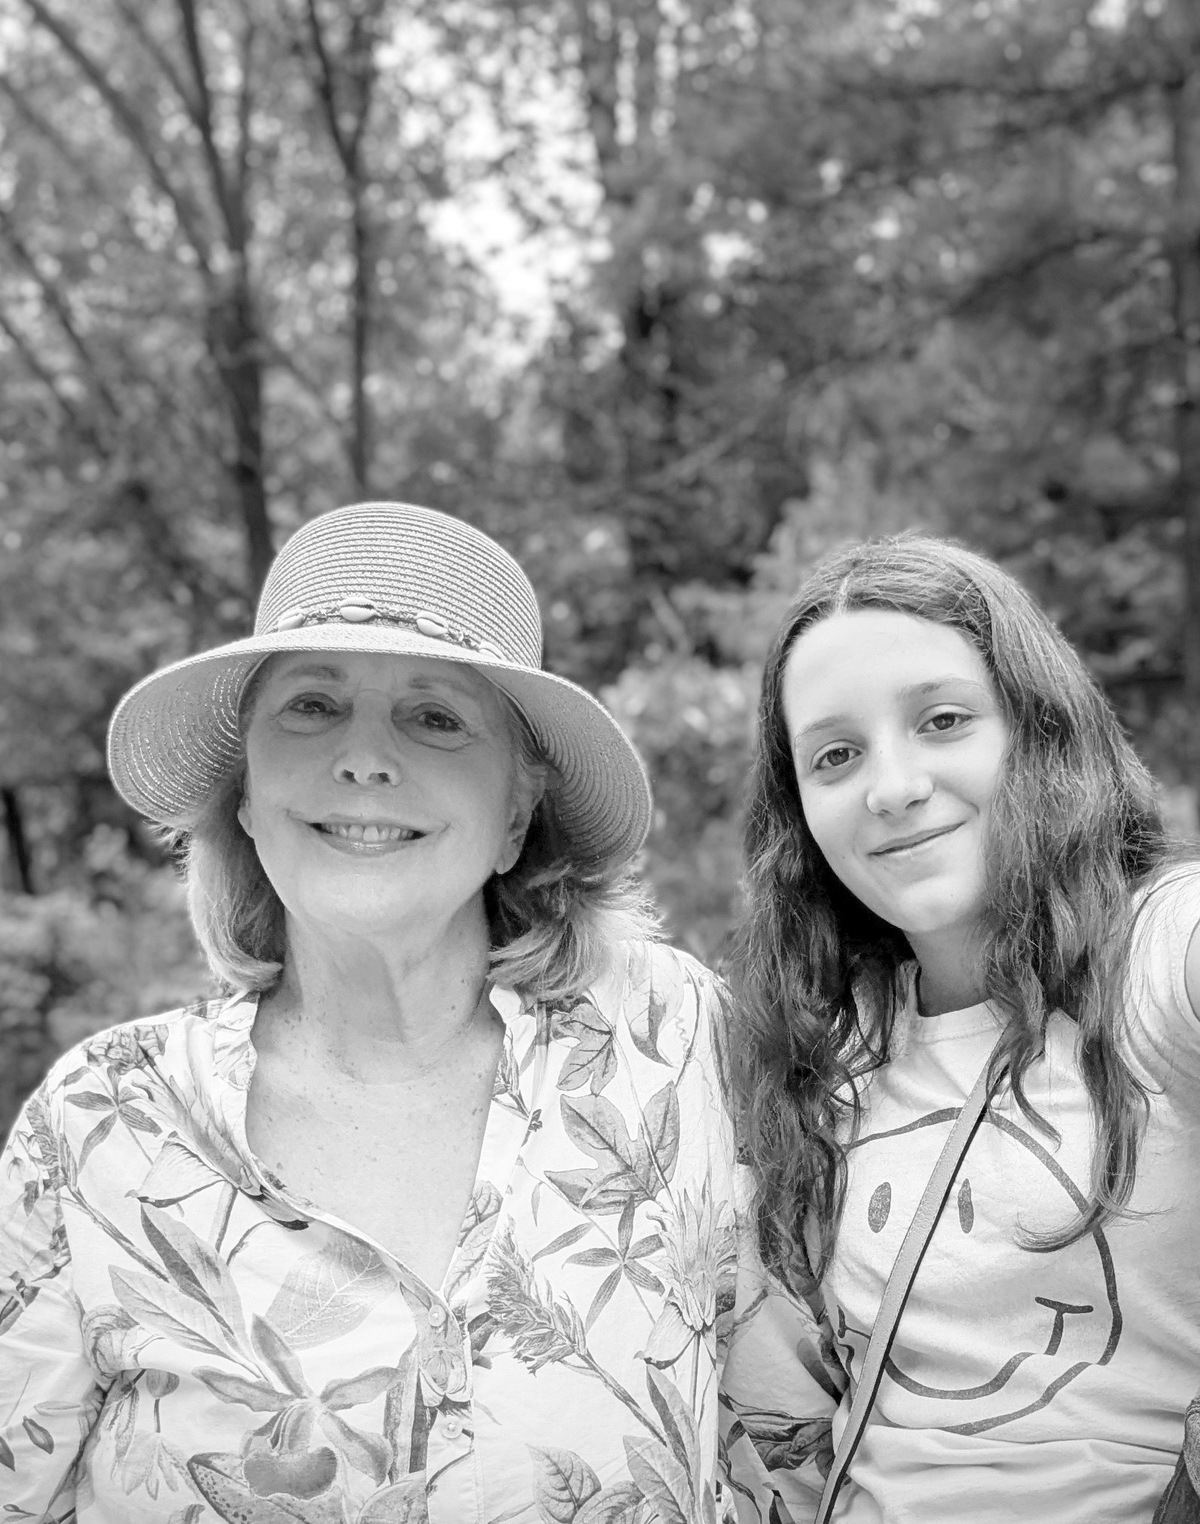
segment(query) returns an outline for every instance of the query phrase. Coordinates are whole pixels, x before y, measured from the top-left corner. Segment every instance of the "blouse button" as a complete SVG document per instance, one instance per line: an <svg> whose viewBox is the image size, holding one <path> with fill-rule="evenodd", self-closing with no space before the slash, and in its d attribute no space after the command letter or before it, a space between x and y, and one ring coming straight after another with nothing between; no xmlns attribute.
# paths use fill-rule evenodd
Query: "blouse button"
<svg viewBox="0 0 1200 1524"><path fill-rule="evenodd" d="M463 1426L461 1419L456 1416L450 1416L445 1419L442 1425L442 1432L447 1439L453 1440L458 1438L462 1434Z"/></svg>
<svg viewBox="0 0 1200 1524"><path fill-rule="evenodd" d="M442 1327L446 1320L446 1310L439 1304L435 1303L430 1306L428 1313L428 1319L431 1325L436 1329Z"/></svg>

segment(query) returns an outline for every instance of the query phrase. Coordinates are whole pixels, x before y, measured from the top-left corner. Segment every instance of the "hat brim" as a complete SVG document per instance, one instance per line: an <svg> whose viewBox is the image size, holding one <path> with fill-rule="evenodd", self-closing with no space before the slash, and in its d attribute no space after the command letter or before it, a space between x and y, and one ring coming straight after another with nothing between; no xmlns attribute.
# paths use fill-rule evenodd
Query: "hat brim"
<svg viewBox="0 0 1200 1524"><path fill-rule="evenodd" d="M635 749L607 710L582 687L539 669L521 666L393 625L328 623L248 637L180 661L147 676L125 695L112 716L108 738L108 764L116 789L135 810L158 823L182 827L192 825L213 788L243 753L237 713L246 682L264 659L278 653L313 651L420 656L469 666L510 697L526 717L538 745L555 771L553 790L557 814L580 863L618 863L629 859L643 844L651 819L651 795L646 773Z"/></svg>

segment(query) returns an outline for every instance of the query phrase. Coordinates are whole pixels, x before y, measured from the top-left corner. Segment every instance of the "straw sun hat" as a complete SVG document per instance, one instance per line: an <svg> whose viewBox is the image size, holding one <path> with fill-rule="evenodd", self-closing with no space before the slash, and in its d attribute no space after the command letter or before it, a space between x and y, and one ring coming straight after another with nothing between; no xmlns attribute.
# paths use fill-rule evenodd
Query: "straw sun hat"
<svg viewBox="0 0 1200 1524"><path fill-rule="evenodd" d="M129 805L156 822L191 825L211 790L243 753L238 724L239 702L252 672L271 654L300 651L381 653L431 658L467 664L508 695L522 712L556 776L551 785L558 816L580 862L617 863L635 854L648 831L651 803L646 775L634 748L605 709L580 686L541 670L542 625L533 589L517 562L486 535L439 512L407 504L364 503L325 513L302 526L279 551L263 587L253 635L169 665L142 680L119 703L110 725L107 756L114 783Z"/></svg>

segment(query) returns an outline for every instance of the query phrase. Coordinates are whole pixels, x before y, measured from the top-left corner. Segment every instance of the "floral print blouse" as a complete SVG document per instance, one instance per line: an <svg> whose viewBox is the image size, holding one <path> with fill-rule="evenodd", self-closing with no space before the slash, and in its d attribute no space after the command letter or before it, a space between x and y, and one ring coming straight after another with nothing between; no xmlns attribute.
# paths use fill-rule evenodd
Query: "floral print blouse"
<svg viewBox="0 0 1200 1524"><path fill-rule="evenodd" d="M443 1285L431 1288L370 1237L305 1202L253 1157L244 1132L257 997L240 996L109 1029L64 1056L21 1114L0 1165L0 1519L66 1524L569 1524L715 1524L719 1474L742 1522L813 1517L829 1458L829 1428L841 1381L811 1313L764 1280L745 1208L747 1191L715 1080L710 1025L716 1004L711 976L687 956L641 943L623 951L621 969L568 1009L529 1006L500 988L491 997L506 1029L472 1200Z"/></svg>

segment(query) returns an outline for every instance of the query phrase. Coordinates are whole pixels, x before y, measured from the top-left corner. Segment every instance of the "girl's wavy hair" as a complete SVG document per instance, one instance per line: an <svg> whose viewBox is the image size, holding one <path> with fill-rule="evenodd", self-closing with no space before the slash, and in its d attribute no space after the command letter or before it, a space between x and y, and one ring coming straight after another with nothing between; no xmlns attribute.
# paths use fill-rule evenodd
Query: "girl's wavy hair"
<svg viewBox="0 0 1200 1524"><path fill-rule="evenodd" d="M743 1133L743 1148L759 1184L758 1228L765 1260L792 1283L809 1287L827 1268L847 1186L843 1136L861 1120L857 1081L887 1061L899 994L898 969L913 956L904 935L863 906L834 876L808 830L801 807L781 697L787 659L800 634L838 612L877 608L902 613L956 629L980 652L994 682L1010 732L988 828L983 980L987 995L1008 1017L992 1072L1008 1082L1019 1109L1043 1132L1057 1139L1053 1124L1033 1109L1023 1084L1042 1051L1049 1014L1061 1009L1077 1024L1082 1078L1091 1102L1096 1146L1088 1203L1075 1222L1025 1245L1043 1252L1075 1241L1124 1208L1132 1189L1147 1099L1119 1047L1132 916L1130 891L1164 860L1168 848L1151 778L1125 738L1111 707L1069 644L1013 578L984 558L949 542L907 533L834 552L816 567L788 611L765 664L758 741L745 827L746 901L729 964L733 994L724 1063Z"/></svg>
<svg viewBox="0 0 1200 1524"><path fill-rule="evenodd" d="M657 936L658 922L639 880L628 865L577 861L554 805L553 769L541 751L523 714L501 693L518 766L546 785L532 815L518 861L503 875L494 874L483 889L492 942L491 978L531 1000L560 1004L574 1000L607 971L620 942ZM254 843L241 827L237 812L245 792L245 754L213 789L193 824L170 833L170 844L183 858L191 923L214 975L226 991L266 991L278 981L286 955L285 910L262 868ZM240 704L239 727L244 737L267 663L262 664L247 684Z"/></svg>

